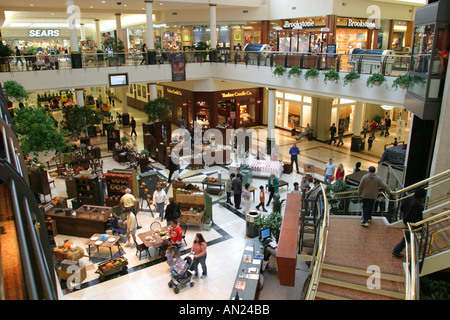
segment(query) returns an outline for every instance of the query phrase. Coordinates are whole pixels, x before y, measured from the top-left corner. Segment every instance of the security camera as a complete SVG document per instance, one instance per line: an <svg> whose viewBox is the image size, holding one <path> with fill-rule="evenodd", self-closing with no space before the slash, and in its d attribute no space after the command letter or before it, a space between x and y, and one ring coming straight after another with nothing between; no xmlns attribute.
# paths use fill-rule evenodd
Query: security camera
<svg viewBox="0 0 450 320"><path fill-rule="evenodd" d="M121 2L117 2L117 5L121 5L123 3Z"/></svg>

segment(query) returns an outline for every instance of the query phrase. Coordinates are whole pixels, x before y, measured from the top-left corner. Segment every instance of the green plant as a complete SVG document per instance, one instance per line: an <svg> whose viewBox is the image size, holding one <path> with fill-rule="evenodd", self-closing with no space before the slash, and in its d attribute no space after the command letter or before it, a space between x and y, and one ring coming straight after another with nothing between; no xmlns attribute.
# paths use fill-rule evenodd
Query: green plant
<svg viewBox="0 0 450 320"><path fill-rule="evenodd" d="M101 123L102 118L100 113L89 107L85 106L80 106L76 105L66 110L66 122L68 127L71 132L75 131L79 133L83 133L86 138L88 136L87 129L90 126L96 125Z"/></svg>
<svg viewBox="0 0 450 320"><path fill-rule="evenodd" d="M366 83L367 87L372 87L378 83L378 85L380 85L386 81L386 80L385 76L379 73L374 73L368 78Z"/></svg>
<svg viewBox="0 0 450 320"><path fill-rule="evenodd" d="M405 75L399 75L393 82L392 87L397 89L399 86L404 89L405 88L408 86L409 79L409 75L407 74L403 74Z"/></svg>
<svg viewBox="0 0 450 320"><path fill-rule="evenodd" d="M310 68L305 74L305 79L314 78L318 77L319 75L319 71L315 68Z"/></svg>
<svg viewBox="0 0 450 320"><path fill-rule="evenodd" d="M28 53L29 55L34 56L38 53L38 48L32 46L28 48Z"/></svg>
<svg viewBox="0 0 450 320"><path fill-rule="evenodd" d="M344 86L348 85L352 81L360 78L360 74L355 71L351 71L345 75L344 78Z"/></svg>
<svg viewBox="0 0 450 320"><path fill-rule="evenodd" d="M110 37L109 37L103 41L102 44L104 49L109 51L118 52L124 52L125 47L122 40L116 38Z"/></svg>
<svg viewBox="0 0 450 320"><path fill-rule="evenodd" d="M354 189L345 182L346 181L341 180L337 180L332 184L328 184L325 191L326 191L328 200L329 203L332 207L331 211L343 213L345 214L348 210L349 203L348 199L339 199L339 195L335 195L338 193L352 190Z"/></svg>
<svg viewBox="0 0 450 320"><path fill-rule="evenodd" d="M285 74L286 70L286 68L285 67L281 65L277 65L274 70L273 73L276 76L283 76Z"/></svg>
<svg viewBox="0 0 450 320"><path fill-rule="evenodd" d="M150 153L147 149L143 149L140 153L141 156L144 157L148 157Z"/></svg>
<svg viewBox="0 0 450 320"><path fill-rule="evenodd" d="M20 101L28 99L28 94L27 92L22 85L15 81L10 80L12 81L5 81L3 85L4 92L7 98L9 99L13 99L17 101Z"/></svg>
<svg viewBox="0 0 450 320"><path fill-rule="evenodd" d="M168 114L173 110L173 106L172 101L168 99L163 97L161 97L150 101L144 105L144 111L147 115L148 117L148 121L151 123L159 121L164 121L168 119Z"/></svg>
<svg viewBox="0 0 450 320"><path fill-rule="evenodd" d="M128 137L124 136L122 136L120 140L121 140L122 144L127 144L128 143L130 139Z"/></svg>
<svg viewBox="0 0 450 320"><path fill-rule="evenodd" d="M420 284L421 298L425 298L423 296L429 297L433 300L448 300L450 297L450 282L443 280L438 280L430 278L425 276L420 278Z"/></svg>
<svg viewBox="0 0 450 320"><path fill-rule="evenodd" d="M282 222L282 218L281 213L277 212L273 212L268 215L262 216L258 216L255 220L255 226L261 230L270 226L271 232L277 240L280 234Z"/></svg>
<svg viewBox="0 0 450 320"><path fill-rule="evenodd" d="M295 66L291 67L288 73L288 78L289 78L293 77L291 76L300 77L302 73L302 71L299 67Z"/></svg>
<svg viewBox="0 0 450 320"><path fill-rule="evenodd" d="M338 82L340 78L340 77L339 73L334 70L335 69L330 69L330 70L324 73L324 80L326 84L328 82L326 81L337 82Z"/></svg>
<svg viewBox="0 0 450 320"><path fill-rule="evenodd" d="M14 53L14 52L9 46L2 43L0 43L0 58L2 58L1 61L3 63L5 63L6 59L4 58L7 58L13 55Z"/></svg>
<svg viewBox="0 0 450 320"><path fill-rule="evenodd" d="M20 145L24 154L37 156L39 152L43 152L56 150L58 153L62 153L70 147L68 142L64 137L69 133L62 129L58 132L53 119L42 109L25 105L23 108L15 110L15 115L13 119L14 128L19 140Z"/></svg>

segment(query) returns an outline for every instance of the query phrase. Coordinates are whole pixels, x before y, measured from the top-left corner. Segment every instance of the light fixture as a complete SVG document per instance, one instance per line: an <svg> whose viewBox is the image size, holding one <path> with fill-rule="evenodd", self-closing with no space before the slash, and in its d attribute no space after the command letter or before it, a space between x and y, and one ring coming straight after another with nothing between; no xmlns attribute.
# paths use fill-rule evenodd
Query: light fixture
<svg viewBox="0 0 450 320"><path fill-rule="evenodd" d="M389 111L393 109L394 107L393 106L385 105L381 105L380 107L384 110Z"/></svg>

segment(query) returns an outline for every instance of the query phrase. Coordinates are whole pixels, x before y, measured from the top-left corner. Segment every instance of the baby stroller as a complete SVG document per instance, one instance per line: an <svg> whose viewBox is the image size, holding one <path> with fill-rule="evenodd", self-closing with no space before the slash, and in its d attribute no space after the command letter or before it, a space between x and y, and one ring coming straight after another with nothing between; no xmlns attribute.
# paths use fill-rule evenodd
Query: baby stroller
<svg viewBox="0 0 450 320"><path fill-rule="evenodd" d="M189 255L184 259L180 257L174 265L171 271L172 278L168 284L169 288L173 288L175 294L178 294L180 290L179 286L185 286L189 285L191 287L195 286L192 280L193 273L190 269L192 264L192 259L191 255Z"/></svg>

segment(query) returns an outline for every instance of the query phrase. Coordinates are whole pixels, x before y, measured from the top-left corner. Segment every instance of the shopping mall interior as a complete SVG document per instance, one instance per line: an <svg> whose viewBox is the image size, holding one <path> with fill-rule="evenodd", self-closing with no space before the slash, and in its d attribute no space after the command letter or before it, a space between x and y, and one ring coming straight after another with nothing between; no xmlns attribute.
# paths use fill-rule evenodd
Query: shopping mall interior
<svg viewBox="0 0 450 320"><path fill-rule="evenodd" d="M314 7L306 0L187 1L159 0L89 1L85 0L0 2L0 238L0 300L161 300L178 302L188 300L445 300L449 298L450 212L450 170L449 137L450 105L448 62L450 43L450 1L415 0L321 1ZM408 221L405 208L413 202L421 217ZM416 197L425 189L426 199Z"/></svg>

